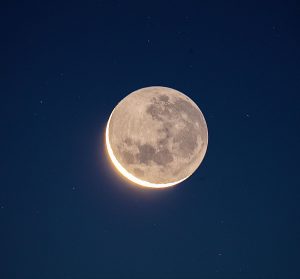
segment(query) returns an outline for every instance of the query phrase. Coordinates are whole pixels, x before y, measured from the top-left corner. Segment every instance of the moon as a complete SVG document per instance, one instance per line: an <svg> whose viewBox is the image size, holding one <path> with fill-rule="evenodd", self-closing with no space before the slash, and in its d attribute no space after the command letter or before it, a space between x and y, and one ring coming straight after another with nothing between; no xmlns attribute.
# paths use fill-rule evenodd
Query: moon
<svg viewBox="0 0 300 279"><path fill-rule="evenodd" d="M110 116L107 124L105 136L108 155L116 168L124 177L138 185L147 187L158 188L170 187L183 181L193 174L201 163L206 153L208 142L208 131L206 121L199 107L186 95L174 89L160 86L153 86L137 90L128 95L115 107Z"/></svg>

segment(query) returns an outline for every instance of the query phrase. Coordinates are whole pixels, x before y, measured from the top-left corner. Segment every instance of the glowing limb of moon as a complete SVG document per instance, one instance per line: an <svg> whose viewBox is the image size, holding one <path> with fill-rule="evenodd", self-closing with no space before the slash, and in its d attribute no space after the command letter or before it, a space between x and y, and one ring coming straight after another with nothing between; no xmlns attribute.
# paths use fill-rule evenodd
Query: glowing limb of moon
<svg viewBox="0 0 300 279"><path fill-rule="evenodd" d="M111 147L109 140L109 126L110 122L113 112L112 112L109 118L106 128L106 136L105 134L106 141L106 145L109 156L112 162L118 171L125 177L129 180L141 186L153 188L164 188L173 186L183 181L189 177L186 177L180 180L174 182L162 184L157 184L142 180L136 177L127 171L119 162L115 156Z"/></svg>

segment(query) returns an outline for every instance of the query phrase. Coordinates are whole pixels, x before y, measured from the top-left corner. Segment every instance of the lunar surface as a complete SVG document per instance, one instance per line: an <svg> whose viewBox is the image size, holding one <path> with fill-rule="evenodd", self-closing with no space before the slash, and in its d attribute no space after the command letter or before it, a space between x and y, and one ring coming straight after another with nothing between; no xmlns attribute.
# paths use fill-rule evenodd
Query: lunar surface
<svg viewBox="0 0 300 279"><path fill-rule="evenodd" d="M133 182L143 186L159 188L172 186L188 178L199 166L203 159L207 149L208 141L208 132L206 122L202 113L198 107L189 97L178 91L170 88L158 86L153 86L140 89L126 96L115 108L111 114L106 127L106 145L108 153L115 167L127 178Z"/></svg>

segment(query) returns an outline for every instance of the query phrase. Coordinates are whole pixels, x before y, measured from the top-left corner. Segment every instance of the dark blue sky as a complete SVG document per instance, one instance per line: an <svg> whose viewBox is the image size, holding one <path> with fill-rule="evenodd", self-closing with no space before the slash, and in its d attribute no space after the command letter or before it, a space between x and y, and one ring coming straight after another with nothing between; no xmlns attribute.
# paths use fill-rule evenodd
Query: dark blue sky
<svg viewBox="0 0 300 279"><path fill-rule="evenodd" d="M180 278L255 279L300 278L299 262L300 244L299 134L300 108L300 5L295 1L242 1L234 3L205 1L43 1L7 1L0 8L1 52L0 75L1 170L0 191L0 278L58 279L63 278L85 279L108 278ZM209 146L204 162L193 176L178 186L163 190L152 190L135 187L116 174L106 156L104 142L104 129L111 111L121 99L134 90L151 85L168 86L184 92L197 103L205 115L209 130Z"/></svg>

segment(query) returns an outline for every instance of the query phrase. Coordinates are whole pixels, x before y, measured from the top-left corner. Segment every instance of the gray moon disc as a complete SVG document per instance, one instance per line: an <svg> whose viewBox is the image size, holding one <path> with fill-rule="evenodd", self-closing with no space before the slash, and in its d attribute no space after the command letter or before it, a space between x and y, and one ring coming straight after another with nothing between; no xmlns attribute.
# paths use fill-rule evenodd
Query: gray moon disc
<svg viewBox="0 0 300 279"><path fill-rule="evenodd" d="M206 122L202 113L196 104L188 97L184 94L176 90L170 88L158 86L153 86L140 89L135 91L127 96L116 106L111 115L109 123L108 133L108 137L111 149L115 157L125 170L138 179L155 184L175 183L188 177L198 168L204 157L207 149L208 141L208 132Z"/></svg>

